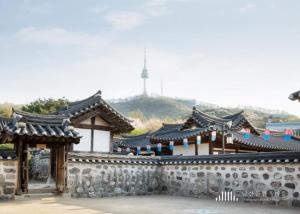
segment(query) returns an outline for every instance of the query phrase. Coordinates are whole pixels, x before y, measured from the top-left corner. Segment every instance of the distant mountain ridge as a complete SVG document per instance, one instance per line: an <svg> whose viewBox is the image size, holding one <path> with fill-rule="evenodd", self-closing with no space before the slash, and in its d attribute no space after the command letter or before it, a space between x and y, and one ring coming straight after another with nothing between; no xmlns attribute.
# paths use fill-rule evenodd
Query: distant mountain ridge
<svg viewBox="0 0 300 214"><path fill-rule="evenodd" d="M148 96L140 95L142 96L128 97L130 98L110 100L109 103L115 108L122 113L129 117L134 119L138 119L142 121L146 121L152 119L158 119L163 122L178 121L186 119L190 115L192 111L192 107L196 106L199 110L215 116L222 116L235 113L239 111L243 110L248 119L257 127L261 128L265 128L265 124L269 121L276 122L281 122L300 121L300 118L296 117L296 116L283 111L273 110L266 109L258 107L248 106L232 108L227 108L223 107L213 104L202 102L197 102L196 100L188 99L166 97L156 96Z"/></svg>

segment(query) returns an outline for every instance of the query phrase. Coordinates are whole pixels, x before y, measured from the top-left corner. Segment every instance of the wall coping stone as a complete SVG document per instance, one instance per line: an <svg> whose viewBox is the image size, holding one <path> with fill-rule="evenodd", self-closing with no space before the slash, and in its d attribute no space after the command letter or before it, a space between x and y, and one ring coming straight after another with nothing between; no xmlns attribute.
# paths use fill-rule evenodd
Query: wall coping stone
<svg viewBox="0 0 300 214"><path fill-rule="evenodd" d="M70 162L100 163L108 163L117 164L121 163L134 164L147 164L151 165L155 164L160 165L168 165L181 164L185 165L190 164L217 164L221 163L230 164L241 164L248 163L246 164L257 163L267 164L270 163L288 163L292 162L296 163L299 162L300 152L271 152L249 153L230 154L216 155L189 156L141 156L121 155L117 154L97 153L77 153L69 153L68 158Z"/></svg>

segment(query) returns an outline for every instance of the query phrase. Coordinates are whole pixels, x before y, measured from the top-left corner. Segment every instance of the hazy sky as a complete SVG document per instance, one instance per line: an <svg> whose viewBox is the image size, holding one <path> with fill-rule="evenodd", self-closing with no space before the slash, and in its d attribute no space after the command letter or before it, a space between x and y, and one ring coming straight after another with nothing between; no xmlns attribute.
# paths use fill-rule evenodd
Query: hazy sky
<svg viewBox="0 0 300 214"><path fill-rule="evenodd" d="M45 1L39 0L0 0L0 102L27 103L39 97L66 97L72 100L84 98L101 89L106 99L137 95L142 92L142 81L140 77L143 64L143 50L146 45L148 52L148 66L149 72L148 89L151 94L160 94L160 81L164 80L164 94L168 96L190 98L225 106L249 105L288 111L300 115L300 103L289 101L287 97L290 93L300 89L300 0L146 0L111 0L107 1L95 0L68 1L58 0Z"/></svg>

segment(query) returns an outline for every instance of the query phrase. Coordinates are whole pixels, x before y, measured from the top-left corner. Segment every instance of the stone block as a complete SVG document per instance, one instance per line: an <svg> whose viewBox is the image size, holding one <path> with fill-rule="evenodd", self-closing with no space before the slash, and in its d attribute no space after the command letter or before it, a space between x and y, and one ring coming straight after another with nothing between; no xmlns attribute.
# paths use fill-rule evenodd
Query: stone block
<svg viewBox="0 0 300 214"><path fill-rule="evenodd" d="M294 179L293 175L285 175L284 178L286 180L294 180Z"/></svg>
<svg viewBox="0 0 300 214"><path fill-rule="evenodd" d="M278 180L281 179L282 179L282 174L277 172L275 173L274 174L274 179Z"/></svg>
<svg viewBox="0 0 300 214"><path fill-rule="evenodd" d="M285 167L285 171L289 173L291 172L295 172L295 168L289 167Z"/></svg>
<svg viewBox="0 0 300 214"><path fill-rule="evenodd" d="M15 188L13 187L6 187L4 190L4 194L14 194Z"/></svg>
<svg viewBox="0 0 300 214"><path fill-rule="evenodd" d="M265 173L263 175L264 180L268 180L269 178L269 174Z"/></svg>
<svg viewBox="0 0 300 214"><path fill-rule="evenodd" d="M69 168L69 173L72 174L77 174L81 171L79 170L81 169L74 167L70 169Z"/></svg>
<svg viewBox="0 0 300 214"><path fill-rule="evenodd" d="M5 168L4 171L4 173L14 173L17 171L13 168Z"/></svg>
<svg viewBox="0 0 300 214"><path fill-rule="evenodd" d="M16 177L16 175L14 174L7 174L6 177L6 179L10 180L11 179L15 179Z"/></svg>
<svg viewBox="0 0 300 214"><path fill-rule="evenodd" d="M283 184L279 181L275 181L271 182L271 187L276 188L280 188L282 185Z"/></svg>
<svg viewBox="0 0 300 214"><path fill-rule="evenodd" d="M293 183L285 183L285 185L284 186L290 189L295 189L295 184Z"/></svg>
<svg viewBox="0 0 300 214"><path fill-rule="evenodd" d="M295 207L300 207L300 200L295 199L293 200L292 201L292 206Z"/></svg>

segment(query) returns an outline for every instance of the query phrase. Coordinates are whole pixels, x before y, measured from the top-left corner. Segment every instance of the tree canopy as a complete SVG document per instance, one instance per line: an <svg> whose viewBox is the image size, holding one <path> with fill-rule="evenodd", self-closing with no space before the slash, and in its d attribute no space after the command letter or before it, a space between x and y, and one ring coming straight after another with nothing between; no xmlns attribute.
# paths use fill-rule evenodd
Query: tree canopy
<svg viewBox="0 0 300 214"><path fill-rule="evenodd" d="M27 112L41 114L46 114L53 113L57 111L63 107L66 107L68 104L68 100L64 98L56 99L51 98L47 99L42 99L40 98L22 107L22 110Z"/></svg>

